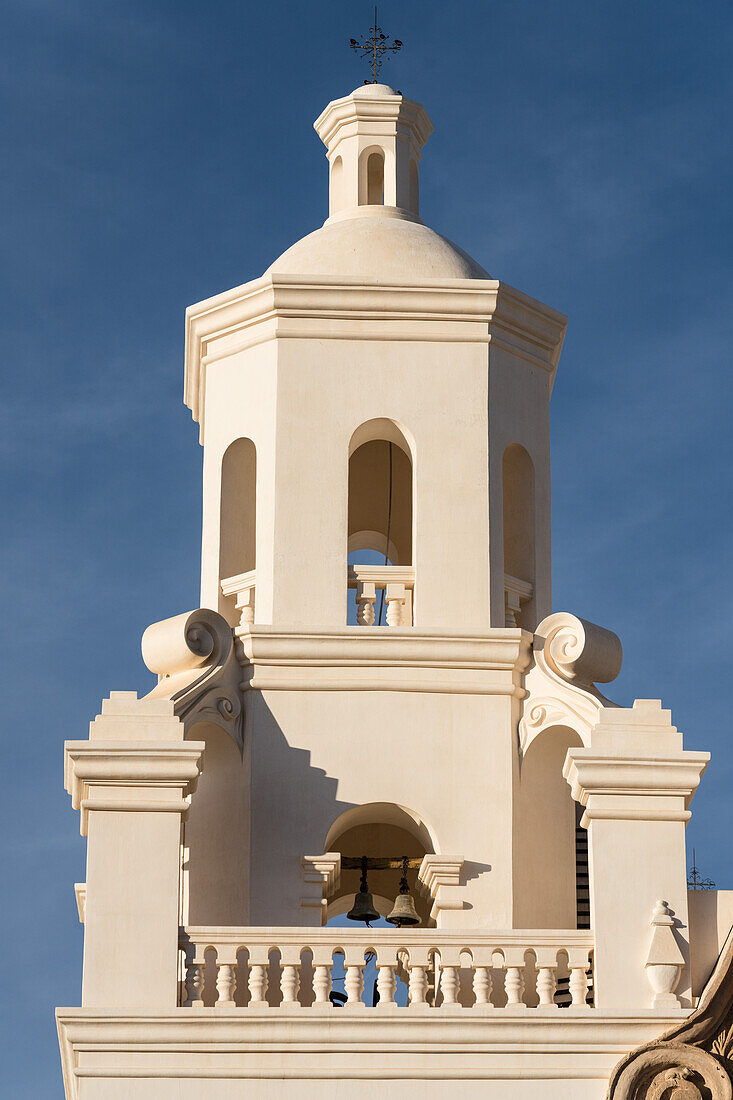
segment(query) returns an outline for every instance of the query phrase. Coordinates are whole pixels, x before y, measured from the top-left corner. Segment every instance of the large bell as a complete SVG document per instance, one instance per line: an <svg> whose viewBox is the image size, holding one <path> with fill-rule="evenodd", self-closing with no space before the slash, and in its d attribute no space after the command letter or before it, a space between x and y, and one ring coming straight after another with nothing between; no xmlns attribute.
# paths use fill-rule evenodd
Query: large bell
<svg viewBox="0 0 733 1100"><path fill-rule="evenodd" d="M372 895L368 892L367 875L367 857L362 857L360 885L360 891L356 894L353 907L347 914L348 919L361 922L370 927L371 921L379 919L379 914L374 907Z"/></svg>
<svg viewBox="0 0 733 1100"><path fill-rule="evenodd" d="M371 893L365 891L361 891L355 895L355 899L353 907L347 914L347 918L351 920L362 922L369 928L370 922L379 918L379 914L374 907Z"/></svg>
<svg viewBox="0 0 733 1100"><path fill-rule="evenodd" d="M421 924L421 919L417 913L409 889L407 879L407 860L406 857L403 861L403 873L400 883L400 890L392 910L385 920L398 927L413 926Z"/></svg>

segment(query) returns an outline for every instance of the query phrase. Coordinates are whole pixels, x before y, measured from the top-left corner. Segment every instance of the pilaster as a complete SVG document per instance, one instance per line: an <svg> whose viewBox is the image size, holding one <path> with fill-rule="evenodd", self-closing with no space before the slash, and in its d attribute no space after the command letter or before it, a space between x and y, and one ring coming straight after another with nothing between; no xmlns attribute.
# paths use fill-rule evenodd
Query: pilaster
<svg viewBox="0 0 733 1100"><path fill-rule="evenodd" d="M606 1012L638 1011L639 1005L653 1006L653 993L644 970L649 952L650 916L661 898L674 918L674 934L685 962L676 991L681 1008L690 1006L689 953L684 825L690 817L688 806L709 760L709 753L683 751L681 734L671 725L670 712L662 709L659 700L636 700L632 709L604 707L590 737L590 747L568 749L563 773L572 788L573 797L585 807L583 823L588 828L591 920L595 936L594 979L599 1010Z"/></svg>
<svg viewBox="0 0 733 1100"><path fill-rule="evenodd" d="M138 699L135 692L114 692L103 703L101 715L90 725L90 740L65 743L66 788L81 816L81 831L88 839L84 916L85 930L82 1005L149 1009L172 1008L176 1003L181 818L188 808L200 771L204 743L183 741L183 724L175 715L172 701L163 699Z"/></svg>

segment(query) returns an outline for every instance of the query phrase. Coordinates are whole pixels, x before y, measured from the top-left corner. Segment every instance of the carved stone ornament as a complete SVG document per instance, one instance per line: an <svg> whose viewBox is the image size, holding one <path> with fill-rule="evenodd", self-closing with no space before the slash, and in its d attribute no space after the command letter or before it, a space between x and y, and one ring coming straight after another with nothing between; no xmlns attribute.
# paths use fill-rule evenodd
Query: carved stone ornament
<svg viewBox="0 0 733 1100"><path fill-rule="evenodd" d="M147 667L159 676L159 682L147 698L169 698L173 703L176 716L183 721L187 730L200 721L212 722L228 732L242 751L243 746L242 707L240 688L241 670L235 654L233 631L225 619L210 609L197 609L151 625L145 631L142 638L142 656Z"/></svg>
<svg viewBox="0 0 733 1100"><path fill-rule="evenodd" d="M606 683L616 678L622 665L622 646L616 634L568 613L555 613L545 618L537 627L533 644L533 663L525 678L526 696L519 725L519 745L522 755L540 732L554 725L565 725L576 731L585 744L603 706L615 706L594 687L595 682Z"/></svg>
<svg viewBox="0 0 733 1100"><path fill-rule="evenodd" d="M733 1100L733 1086L730 1079L733 1074L733 929L731 929L715 967L696 1008L689 1017L663 1034L657 1039L634 1050L618 1064L611 1075L607 1100Z"/></svg>

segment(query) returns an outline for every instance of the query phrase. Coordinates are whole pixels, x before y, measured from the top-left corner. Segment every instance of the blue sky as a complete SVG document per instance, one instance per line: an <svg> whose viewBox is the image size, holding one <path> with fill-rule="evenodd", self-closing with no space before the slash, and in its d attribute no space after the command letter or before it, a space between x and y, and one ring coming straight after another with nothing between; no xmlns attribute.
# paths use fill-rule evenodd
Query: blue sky
<svg viewBox="0 0 733 1100"><path fill-rule="evenodd" d="M62 782L62 742L82 737L108 690L151 686L139 655L139 636L149 623L197 605L201 458L195 427L181 401L184 306L257 276L283 249L324 221L327 198L325 158L311 124L329 100L347 93L368 74L345 45L369 27L370 5L319 1L259 4L213 0L5 0L0 65L3 398L5 638L3 852L6 905L3 1077L24 1098L62 1095L52 1007L79 1003L82 941L71 884L84 878L84 846ZM468 250L492 273L568 314L570 323L553 399L554 604L618 631L626 650L623 673L608 694L627 705L636 697L662 697L691 747L713 751L689 830L701 869L724 887L733 887L730 798L733 771L727 698L733 615L730 580L733 155L731 144L733 13L729 3L629 2L382 0L379 22L406 45L384 77L427 107L436 128L422 160L421 203L424 220Z"/></svg>

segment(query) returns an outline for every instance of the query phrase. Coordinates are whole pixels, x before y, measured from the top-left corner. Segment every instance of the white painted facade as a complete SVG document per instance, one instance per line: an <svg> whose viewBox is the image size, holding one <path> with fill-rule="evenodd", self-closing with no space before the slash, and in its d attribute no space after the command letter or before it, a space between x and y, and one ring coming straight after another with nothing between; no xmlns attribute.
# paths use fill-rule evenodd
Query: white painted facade
<svg viewBox="0 0 733 1100"><path fill-rule="evenodd" d="M419 219L419 164L432 125L423 108L382 85L368 85L328 106L315 125L328 151L330 215L324 226L286 251L261 278L191 307L187 313L185 399L200 427L204 455L201 608L147 629L142 656L160 681L147 697L112 691L85 740L66 745L66 782L87 839L87 879L76 890L85 937L82 1006L57 1010L67 1098L89 1100L373 1095L470 1096L600 1099L621 1057L691 1014L733 919L731 894L687 895L685 825L709 754L686 751L666 709L653 699L618 708L594 686L615 679L622 652L615 634L551 608L549 404L566 318L496 279ZM344 860L410 857L409 883L423 924L418 928L343 928L326 923L350 909L360 876ZM369 873L376 909L389 912L400 876L390 869ZM345 1007L328 999L340 967L345 968Z"/></svg>

